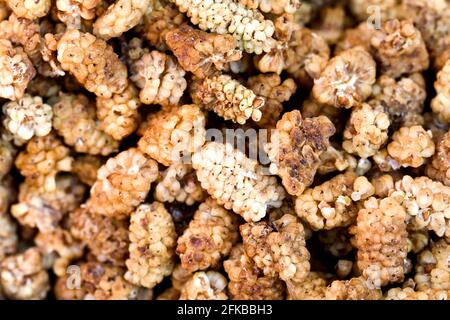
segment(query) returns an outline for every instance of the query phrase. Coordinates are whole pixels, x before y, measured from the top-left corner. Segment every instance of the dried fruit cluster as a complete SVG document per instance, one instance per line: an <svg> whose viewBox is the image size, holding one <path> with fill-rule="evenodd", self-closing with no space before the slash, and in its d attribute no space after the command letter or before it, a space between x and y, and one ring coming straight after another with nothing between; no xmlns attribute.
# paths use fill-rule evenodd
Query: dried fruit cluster
<svg viewBox="0 0 450 320"><path fill-rule="evenodd" d="M0 299L174 299L409 300L450 300L450 1L442 0L86 0L0 0ZM375 8L378 20L369 13Z"/></svg>

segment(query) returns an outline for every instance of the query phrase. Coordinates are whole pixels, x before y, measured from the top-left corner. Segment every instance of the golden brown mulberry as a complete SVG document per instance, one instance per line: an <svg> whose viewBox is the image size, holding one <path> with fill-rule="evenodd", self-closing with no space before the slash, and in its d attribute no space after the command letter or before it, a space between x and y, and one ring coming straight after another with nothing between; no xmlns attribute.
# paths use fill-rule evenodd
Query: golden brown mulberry
<svg viewBox="0 0 450 320"><path fill-rule="evenodd" d="M327 282L320 273L316 272L309 272L305 280L299 283L289 281L286 283L287 287L287 300L323 300L325 297L325 293Z"/></svg>
<svg viewBox="0 0 450 320"><path fill-rule="evenodd" d="M301 0L239 0L239 3L243 4L246 7L252 9L258 9L265 13L272 13L278 15L284 13L289 13L293 14L300 8L301 4Z"/></svg>
<svg viewBox="0 0 450 320"><path fill-rule="evenodd" d="M278 183L275 177L268 176L263 167L255 160L247 158L243 152L234 149L232 145L213 142L207 142L200 151L194 154L192 158L192 165L197 171L197 176L203 188L222 205L227 209L231 209L242 216L248 222L261 220L266 214L268 208L275 207L280 207L285 196L284 189Z"/></svg>
<svg viewBox="0 0 450 320"><path fill-rule="evenodd" d="M96 10L102 1L100 0L56 0L57 16L60 20L66 24L68 28L80 29L83 24L83 20L93 20L96 16Z"/></svg>
<svg viewBox="0 0 450 320"><path fill-rule="evenodd" d="M382 29L375 32L371 39L371 44L374 49L375 54L375 58L379 61L381 72L391 77L396 78L406 73L410 73L419 72L428 69L429 65L429 56L420 32L414 27L413 23L407 20L400 21L395 19L387 21L383 24Z"/></svg>
<svg viewBox="0 0 450 320"><path fill-rule="evenodd" d="M289 78L283 81L279 75L274 73L270 74L262 74L250 77L247 82L249 89L253 91L256 95L265 99L265 104L260 109L262 114L261 119L256 123L262 127L275 127L276 123L279 119L283 108L282 103L288 101L296 91L297 87L293 79Z"/></svg>
<svg viewBox="0 0 450 320"><path fill-rule="evenodd" d="M25 94L22 98L17 101L12 101L3 105L3 112L6 117L3 121L4 126L14 135L19 139L24 140L29 140L34 136L45 136L52 130L52 117L53 115L51 106L45 104L40 96L35 96L35 97Z"/></svg>
<svg viewBox="0 0 450 320"><path fill-rule="evenodd" d="M285 69L298 83L311 86L314 79L319 78L320 74L326 65L330 57L330 48L324 39L309 29L304 27L299 27L294 30L290 38L287 42L287 48L284 54L285 60Z"/></svg>
<svg viewBox="0 0 450 320"><path fill-rule="evenodd" d="M406 18L414 22L414 24L421 32L423 38L426 43L434 62L434 66L438 69L442 68L445 63L448 59L450 28L449 22L450 14L448 3L442 0L402 0L402 10L405 14Z"/></svg>
<svg viewBox="0 0 450 320"><path fill-rule="evenodd" d="M206 193L202 188L191 165L187 164L181 164L175 163L168 167L166 170L162 172L155 188L154 197L157 201L164 202L175 202L185 203L188 205L192 205L196 202L202 202L206 197Z"/></svg>
<svg viewBox="0 0 450 320"><path fill-rule="evenodd" d="M76 157L73 163L72 168L72 172L76 174L82 182L90 186L94 184L97 178L97 172L99 168L103 165L105 161L101 158L96 156L88 155L82 155L77 157Z"/></svg>
<svg viewBox="0 0 450 320"><path fill-rule="evenodd" d="M338 175L318 186L306 189L304 193L297 198L295 208L297 215L304 221L314 230L319 230L324 229L329 230L338 227L343 227L348 226L355 221L358 210L358 208L355 202L369 197L374 194L374 189L366 177L357 177L353 171L348 171L343 174Z"/></svg>
<svg viewBox="0 0 450 320"><path fill-rule="evenodd" d="M437 74L437 79L434 85L437 93L436 97L431 101L431 107L436 116L437 116L438 120L445 124L450 124L450 59L444 66Z"/></svg>
<svg viewBox="0 0 450 320"><path fill-rule="evenodd" d="M186 17L177 9L175 5L164 0L153 0L153 7L152 11L145 14L143 20L143 34L149 43L157 49L163 51L168 49L166 42L166 36L168 32L177 28L188 21Z"/></svg>
<svg viewBox="0 0 450 320"><path fill-rule="evenodd" d="M227 300L228 298L225 292L227 285L227 279L222 275L218 272L214 271L202 272L204 271L199 271L194 274L191 279L188 280L182 289L180 296L180 300Z"/></svg>
<svg viewBox="0 0 450 320"><path fill-rule="evenodd" d="M58 228L49 233L44 233L40 232L35 238L36 245L45 258L52 262L52 266L54 273L58 276L62 276L67 273L67 269L71 261L81 257L83 254L83 246L81 243L74 239L70 232L61 228Z"/></svg>
<svg viewBox="0 0 450 320"><path fill-rule="evenodd" d="M26 181L20 185L19 191L18 202L11 207L11 214L18 220L20 224L31 227L37 227L43 233L53 232L58 226L64 215L70 212L78 207L83 199L85 191L85 187L80 183L76 177L68 175L56 176L55 190L51 192L44 191L37 186L29 185Z"/></svg>
<svg viewBox="0 0 450 320"><path fill-rule="evenodd" d="M191 272L199 270L205 270L209 268L215 268L219 266L222 258L230 253L232 247L238 239L238 222L234 213L228 211L219 206L215 200L209 198L202 203L196 212L188 227L184 232L182 236L178 238L178 245L176 251L180 258L182 267Z"/></svg>
<svg viewBox="0 0 450 320"><path fill-rule="evenodd" d="M394 161L398 163L398 166L406 167L410 166L416 168L424 164L425 160L433 155L435 151L435 145L432 139L432 133L429 131L425 131L422 126L414 126L410 127L402 127L392 135L392 142L387 147L388 154Z"/></svg>
<svg viewBox="0 0 450 320"><path fill-rule="evenodd" d="M128 224L124 221L120 221L103 216L91 213L84 208L79 208L70 214L69 219L69 225L71 234L89 248L90 252L101 262L111 262L115 265L125 265L125 260L128 254Z"/></svg>
<svg viewBox="0 0 450 320"><path fill-rule="evenodd" d="M450 291L450 268L449 264L450 250L450 245L443 239L430 244L430 248L421 252L418 256L415 268L416 273L414 279L416 283L416 288L421 291L425 291L429 289L445 290Z"/></svg>
<svg viewBox="0 0 450 320"><path fill-rule="evenodd" d="M43 261L38 249L33 247L22 253L11 256L2 261L0 271L0 280L3 291L8 298L18 300L41 300L45 299L50 288L49 283L49 277L43 266Z"/></svg>
<svg viewBox="0 0 450 320"><path fill-rule="evenodd" d="M166 166L170 166L171 164L183 162L188 159L190 155L198 150L205 142L206 131L205 130L205 117L203 113L197 105L184 105L180 107L175 107L168 110L162 110L155 114L151 115L146 125L147 128L144 133L143 137L139 140L138 145L139 150Z"/></svg>
<svg viewBox="0 0 450 320"><path fill-rule="evenodd" d="M391 192L390 196L396 198L403 206L410 217L410 219L408 227L412 230L416 230L427 229L435 232L440 237L450 238L450 219L448 218L450 213L450 187L444 186L442 183L434 181L425 176L415 178L405 175L400 180L395 183L395 189Z"/></svg>
<svg viewBox="0 0 450 320"><path fill-rule="evenodd" d="M378 300L382 298L381 290L376 288L372 288L368 282L362 277L352 278L349 280L335 280L326 288L325 293L325 299L330 300Z"/></svg>
<svg viewBox="0 0 450 320"><path fill-rule="evenodd" d="M433 179L441 182L445 185L450 187L450 131L449 131L442 137L441 137L437 144L436 152L430 162L426 168L426 172L429 177Z"/></svg>
<svg viewBox="0 0 450 320"><path fill-rule="evenodd" d="M298 221L296 217L290 214L286 214L279 219L273 222L276 231L268 235L267 242L270 248L272 256L275 262L275 267L281 279L285 281L299 282L300 283L307 277L310 267L309 261L310 255L306 247L305 236L305 231L303 225Z"/></svg>
<svg viewBox="0 0 450 320"><path fill-rule="evenodd" d="M0 97L12 100L16 100L23 97L26 88L31 79L35 76L36 72L30 60L21 47L14 47L9 40L1 39L0 40Z"/></svg>
<svg viewBox="0 0 450 320"><path fill-rule="evenodd" d="M440 290L430 289L423 291L416 291L412 288L391 288L387 293L384 299L387 300L450 300L450 290Z"/></svg>
<svg viewBox="0 0 450 320"><path fill-rule="evenodd" d="M224 261L223 265L230 281L228 285L228 289L231 299L236 300L281 300L283 297L285 288L282 281L276 277L265 276L253 263L250 258L246 256L241 245L243 244L239 244L234 247L228 260Z"/></svg>
<svg viewBox="0 0 450 320"><path fill-rule="evenodd" d="M137 128L140 117L137 109L140 105L137 90L130 83L127 88L120 94L115 94L110 98L97 97L96 102L97 112L97 116L100 121L100 129L115 139L119 141L128 136Z"/></svg>
<svg viewBox="0 0 450 320"><path fill-rule="evenodd" d="M298 221L296 217L290 214L286 214L269 224L265 221L257 223L249 223L245 224L240 227L242 238L243 236L244 251L247 256L253 260L256 266L263 271L266 276L273 277L280 277L283 281L299 282L303 281L309 273L309 253L306 248L305 239L305 231L303 225Z"/></svg>
<svg viewBox="0 0 450 320"><path fill-rule="evenodd" d="M130 67L130 78L140 90L139 97L141 102L145 104L159 104L163 106L172 106L177 105L184 92L187 85L185 78L185 71L179 66L174 57L170 56L155 50L150 52L144 53L141 57L134 61Z"/></svg>
<svg viewBox="0 0 450 320"><path fill-rule="evenodd" d="M115 93L120 93L124 91L128 84L126 67L119 59L111 47L104 40L97 38L93 35L88 33L83 33L74 29L65 32L62 36L57 45L57 58L61 65L62 69L69 72L89 91L94 93L98 96L109 98Z"/></svg>
<svg viewBox="0 0 450 320"><path fill-rule="evenodd" d="M124 278L125 269L120 267L112 266L98 262L88 262L80 265L80 270L81 282L80 287L86 290L85 296L83 298L86 300L133 300L137 298L139 292L138 287L126 281Z"/></svg>
<svg viewBox="0 0 450 320"><path fill-rule="evenodd" d="M319 158L321 153L326 150L329 145L328 138L335 133L335 128L328 118L324 116L302 119L300 111L294 110L283 115L282 119L277 122L276 129L277 129L271 137L271 142L265 146L265 150L268 154L271 163L270 168L270 173L279 175L282 179L282 182L288 193L292 195L300 195L313 181L316 171L320 164Z"/></svg>
<svg viewBox="0 0 450 320"><path fill-rule="evenodd" d="M62 136L66 144L74 147L75 151L84 153L107 155L117 150L119 144L113 138L101 130L96 118L96 114L95 105L83 94L61 94L53 108L54 117L53 118L53 125L58 134Z"/></svg>
<svg viewBox="0 0 450 320"><path fill-rule="evenodd" d="M142 152L135 148L130 148L109 159L98 171L97 180L92 187L90 193L90 197L86 205L92 213L100 214L119 219L125 219L139 204L143 202L150 189L151 183L157 179L158 175L158 167L155 161L146 157Z"/></svg>
<svg viewBox="0 0 450 320"><path fill-rule="evenodd" d="M274 27L272 21L266 19L259 11L245 8L241 3L230 0L214 0L206 2L199 2L192 0L169 0L177 5L180 11L187 14L193 24L198 26L200 29L220 34L230 34L236 39L238 48L249 53L261 54L263 52L268 52L276 46L276 41L272 38L274 31Z"/></svg>
<svg viewBox="0 0 450 320"><path fill-rule="evenodd" d="M51 5L51 0L37 0L33 1L21 0L5 0L16 16L26 18L32 20L45 16L49 12Z"/></svg>
<svg viewBox="0 0 450 320"><path fill-rule="evenodd" d="M175 226L169 213L162 203L156 202L150 204L143 204L138 207L135 212L131 214L129 233L130 244L129 248L130 256L126 262L127 270L125 275L125 279L137 285L143 286L147 288L152 288L163 280L164 277L169 275L173 272L175 255L176 237Z"/></svg>
<svg viewBox="0 0 450 320"><path fill-rule="evenodd" d="M30 185L34 185L48 192L53 192L56 188L56 175L60 172L69 172L71 169L73 159L69 156L69 149L63 145L61 141L57 138L55 134L51 133L42 137L34 137L26 144L26 149L19 153L15 161L15 165L26 179L26 183Z"/></svg>
<svg viewBox="0 0 450 320"><path fill-rule="evenodd" d="M390 197L379 200L373 197L364 202L364 208L358 212L356 225L350 228L350 232L355 235L354 244L357 249L357 265L360 270L369 283L377 288L391 283L400 282L404 279L404 275L406 271L406 267L405 263L408 250L408 234L406 228L407 215L403 207L395 199Z"/></svg>
<svg viewBox="0 0 450 320"><path fill-rule="evenodd" d="M151 9L151 0L118 0L108 7L108 9L99 17L98 17L93 26L94 34L106 40L115 37L119 37L125 32L136 26L141 20L147 10Z"/></svg>
<svg viewBox="0 0 450 320"><path fill-rule="evenodd" d="M187 25L184 25L174 30L168 32L166 36L166 43L169 48L177 58L179 63L184 70L191 72L196 76L200 78L204 78L212 75L219 70L224 70L229 62L241 60L242 52L235 49L236 45L235 39L229 35L225 35L213 34L192 28Z"/></svg>
<svg viewBox="0 0 450 320"><path fill-rule="evenodd" d="M42 62L41 52L42 38L40 34L40 25L36 20L34 21L28 19L19 17L13 13L9 15L8 20L5 20L0 23L0 38L6 39L17 45L20 45L29 58L35 66L40 67L40 63Z"/></svg>
<svg viewBox="0 0 450 320"><path fill-rule="evenodd" d="M388 141L388 129L390 125L389 115L380 107L374 107L364 102L360 107L352 109L352 112L343 135L343 142L342 146L344 150L351 154L355 154L363 158L367 158L376 154L376 152Z"/></svg>
<svg viewBox="0 0 450 320"><path fill-rule="evenodd" d="M265 100L258 96L251 90L242 85L236 80L227 75L218 75L202 79L197 79L190 85L190 92L193 102L197 104L202 105L208 110L212 110L226 120L231 120L236 123L243 124L250 118L256 122L260 120L262 115L260 108L264 106Z"/></svg>
<svg viewBox="0 0 450 320"><path fill-rule="evenodd" d="M320 75L316 80L312 91L315 99L319 102L331 105L336 107L351 108L359 105L367 99L372 94L372 86L376 80L376 65L370 54L360 46L358 46L342 52L330 60Z"/></svg>
<svg viewBox="0 0 450 320"><path fill-rule="evenodd" d="M417 122L421 115L426 97L425 81L423 77L420 73L416 73L397 80L385 75L378 78L373 90L374 91L375 101L371 101L370 104L380 104L389 115L391 122L396 128L399 126L409 126L422 124Z"/></svg>

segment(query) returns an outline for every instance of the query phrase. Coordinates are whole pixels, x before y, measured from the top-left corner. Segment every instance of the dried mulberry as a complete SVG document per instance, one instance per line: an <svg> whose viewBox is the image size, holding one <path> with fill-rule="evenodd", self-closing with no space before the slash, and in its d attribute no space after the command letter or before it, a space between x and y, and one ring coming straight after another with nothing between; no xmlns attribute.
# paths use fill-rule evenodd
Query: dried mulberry
<svg viewBox="0 0 450 320"><path fill-rule="evenodd" d="M314 176L320 164L319 158L321 153L326 150L329 145L328 138L335 133L335 128L328 118L324 116L302 119L300 111L297 110L284 114L281 120L277 122L276 131L271 137L271 142L264 146L271 162L270 169L271 174L278 174L282 179L283 184L289 194L298 196L313 182Z"/></svg>
<svg viewBox="0 0 450 320"><path fill-rule="evenodd" d="M173 270L174 266L176 239L175 227L169 212L165 209L163 203L155 202L151 204L143 204L138 207L135 212L131 214L131 218L129 230L130 246L129 245L130 258L126 261L127 271L125 275L125 279L137 285L143 286L147 288L152 288L163 280L164 277L170 275Z"/></svg>
<svg viewBox="0 0 450 320"><path fill-rule="evenodd" d="M196 212L188 227L184 232L182 236L178 238L178 245L176 251L180 258L182 267L191 272L218 267L220 262L223 257L228 255L238 238L238 226L236 216L232 213L219 206L215 200L210 198L201 204Z"/></svg>
<svg viewBox="0 0 450 320"><path fill-rule="evenodd" d="M280 207L285 196L284 190L277 182L275 177L267 176L265 171L261 165L255 160L247 158L243 152L234 149L232 145L213 142L208 142L200 151L194 154L192 158L193 166L197 171L197 176L203 188L222 205L227 209L231 209L235 212L243 216L246 221L258 221L264 217L268 208L273 207Z"/></svg>
<svg viewBox="0 0 450 320"><path fill-rule="evenodd" d="M118 219L125 219L139 204L143 202L150 189L151 183L157 179L158 175L158 167L156 162L148 158L142 153L138 149L130 148L109 159L98 171L97 180L92 187L90 193L90 198L86 204L91 212L104 215Z"/></svg>

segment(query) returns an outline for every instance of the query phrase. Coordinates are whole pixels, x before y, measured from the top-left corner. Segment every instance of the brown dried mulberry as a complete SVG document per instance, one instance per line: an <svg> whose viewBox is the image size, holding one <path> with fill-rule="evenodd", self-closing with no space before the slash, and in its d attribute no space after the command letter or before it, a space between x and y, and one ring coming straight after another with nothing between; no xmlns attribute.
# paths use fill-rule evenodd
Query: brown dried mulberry
<svg viewBox="0 0 450 320"><path fill-rule="evenodd" d="M83 33L74 29L65 32L62 36L57 45L57 58L60 63L63 70L68 71L89 91L94 93L98 96L109 98L115 93L120 93L124 91L128 84L126 67L119 59L111 47L104 40L97 38L93 35L88 33Z"/></svg>
<svg viewBox="0 0 450 320"><path fill-rule="evenodd" d="M143 202L150 189L151 183L157 179L158 175L158 167L155 161L146 157L142 152L135 148L130 148L109 159L98 171L97 180L92 187L90 193L90 198L86 204L91 212L104 215L118 219L125 219L139 204Z"/></svg>
<svg viewBox="0 0 450 320"><path fill-rule="evenodd" d="M25 150L19 153L15 161L15 165L26 179L26 183L37 186L42 189L48 192L52 192L56 190L56 180L55 178L58 172L69 172L71 169L73 159L69 156L69 149L63 145L61 141L57 138L55 134L51 133L42 137L33 137L28 143Z"/></svg>
<svg viewBox="0 0 450 320"><path fill-rule="evenodd" d="M284 190L278 183L275 177L267 176L262 166L255 160L247 158L243 152L234 149L232 145L213 142L207 142L200 151L194 154L192 158L193 166L197 171L197 176L203 188L222 205L227 209L231 209L242 216L247 221L258 221L265 216L268 208L273 207L280 207L285 196Z"/></svg>
<svg viewBox="0 0 450 320"><path fill-rule="evenodd" d="M225 292L227 285L227 281L225 277L218 272L214 271L210 271L206 272L201 271L195 273L192 278L188 280L182 289L180 296L180 300L227 300L228 298Z"/></svg>
<svg viewBox="0 0 450 320"><path fill-rule="evenodd" d="M0 280L3 291L7 297L11 299L24 300L40 300L45 299L50 288L49 283L49 277L44 268L42 258L37 248L33 247L22 253L12 256L11 256L2 261L0 270Z"/></svg>
<svg viewBox="0 0 450 320"><path fill-rule="evenodd" d="M206 196L206 192L201 187L200 183L197 179L195 172L191 165L174 163L163 172L161 174L156 186L154 194L155 199L161 202L175 202L185 203L188 205L192 205L196 202L200 202L204 200Z"/></svg>
<svg viewBox="0 0 450 320"><path fill-rule="evenodd" d="M374 107L364 102L360 107L353 109L343 135L343 142L342 146L344 150L352 154L355 154L363 158L367 158L376 154L376 152L388 141L388 129L390 125L390 122L388 114L384 112L383 108L379 107Z"/></svg>
<svg viewBox="0 0 450 320"><path fill-rule="evenodd" d="M56 131L63 137L66 144L74 147L75 151L95 155L99 154L104 155L108 155L118 149L118 143L112 137L101 130L96 118L96 113L95 106L84 94L60 94L53 108L54 117L53 118L53 125Z"/></svg>
<svg viewBox="0 0 450 320"><path fill-rule="evenodd" d="M18 203L11 206L11 214L18 220L20 224L31 227L37 227L43 233L53 232L58 226L64 215L70 212L78 207L83 199L85 191L85 187L80 183L76 177L68 175L57 175L56 179L54 192L47 192L34 185L30 185L26 182L21 184L19 190Z"/></svg>
<svg viewBox="0 0 450 320"><path fill-rule="evenodd" d="M91 213L87 210L83 208L79 208L69 215L69 225L71 234L89 248L90 252L101 262L111 262L116 265L124 265L128 252L128 224L124 221L120 221L103 216Z"/></svg>
<svg viewBox="0 0 450 320"><path fill-rule="evenodd" d="M415 28L412 22L406 20L400 21L395 19L387 21L383 24L382 29L375 32L371 39L371 44L375 52L375 58L379 61L381 72L391 77L396 78L406 73L410 73L419 72L428 69L429 65L429 58L428 53L421 35L420 31Z"/></svg>
<svg viewBox="0 0 450 320"><path fill-rule="evenodd" d="M353 171L347 171L346 173L338 175L318 186L306 189L304 193L297 198L295 208L297 215L310 226L313 230L330 229L348 226L355 221L358 210L358 208L355 202L369 197L374 194L374 189L366 177L357 177Z"/></svg>
<svg viewBox="0 0 450 320"><path fill-rule="evenodd" d="M283 115L282 119L277 122L276 130L271 138L271 142L266 145L265 149L271 161L270 170L271 174L278 174L282 179L283 184L289 194L294 195L301 195L305 188L309 186L313 181L316 171L320 164L319 158L321 153L326 150L329 144L328 138L335 133L335 128L328 118L324 116L302 119L300 111L294 110Z"/></svg>
<svg viewBox="0 0 450 320"><path fill-rule="evenodd" d="M190 155L199 150L204 143L206 134L205 127L205 117L203 113L197 105L184 105L180 107L175 107L168 110L163 110L151 116L146 124L146 129L143 136L138 143L139 150L166 166L176 163L184 162L188 160Z"/></svg>
<svg viewBox="0 0 450 320"><path fill-rule="evenodd" d="M137 285L143 286L147 288L152 288L163 280L164 277L172 273L174 266L176 239L175 227L170 215L162 203L155 202L151 204L143 204L138 207L135 212L131 214L129 233L130 244L129 248L130 258L126 261L127 271L125 275L125 279Z"/></svg>
<svg viewBox="0 0 450 320"><path fill-rule="evenodd" d="M256 95L265 99L265 103L260 109L262 114L261 119L256 123L262 127L275 127L276 123L279 119L283 108L282 103L288 101L296 91L297 87L293 79L289 78L283 81L279 75L273 73L271 74L262 74L255 76L249 78L247 82L249 89L253 91Z"/></svg>
<svg viewBox="0 0 450 320"><path fill-rule="evenodd" d="M0 97L12 100L16 100L22 98L26 88L31 79L35 76L36 72L30 60L21 47L13 47L10 41L4 39L0 39Z"/></svg>
<svg viewBox="0 0 450 320"><path fill-rule="evenodd" d="M241 244L239 244L234 247L228 260L224 261L224 268L227 273L230 280L228 287L230 298L234 300L281 300L283 297L285 288L282 281L276 277L265 276L253 263L245 254Z"/></svg>
<svg viewBox="0 0 450 320"><path fill-rule="evenodd" d="M407 234L406 225L407 215L403 207L394 199L389 197L381 200L372 197L364 203L364 209L361 209L358 213L356 225L350 228L350 232L355 235L354 244L357 249L357 265L360 270L369 283L377 288L391 283L400 282L404 279L404 275L406 271L405 261L408 250Z"/></svg>
<svg viewBox="0 0 450 320"><path fill-rule="evenodd" d="M416 168L424 164L425 160L433 155L435 151L435 145L432 139L432 135L430 131L425 131L422 126L414 126L410 127L402 127L392 135L392 142L387 147L388 154L399 166L406 167L410 166Z"/></svg>
<svg viewBox="0 0 450 320"><path fill-rule="evenodd" d="M232 213L219 206L215 200L210 198L201 204L196 212L188 227L184 232L182 236L178 238L178 245L176 251L180 258L182 267L191 272L218 267L220 262L223 257L228 255L238 238L238 228L236 216Z"/></svg>
<svg viewBox="0 0 450 320"><path fill-rule="evenodd" d="M226 120L231 120L236 123L243 124L250 118L256 122L260 120L262 115L260 108L264 106L265 100L257 95L251 90L242 85L236 80L227 75L219 75L217 76L209 77L202 80L197 78L191 85L190 88L191 97L194 103L202 105L208 110L212 110Z"/></svg>
<svg viewBox="0 0 450 320"><path fill-rule="evenodd" d="M224 70L229 62L241 60L242 52L235 49L236 45L235 39L229 35L225 35L213 34L191 28L187 24L180 27L167 33L166 38L166 42L169 49L173 51L183 69L192 73L199 78L204 78L212 75L219 70Z"/></svg>
<svg viewBox="0 0 450 320"><path fill-rule="evenodd" d="M115 94L110 98L97 97L96 102L97 112L97 116L100 121L100 128L114 139L119 141L128 136L137 128L140 117L137 109L140 105L137 90L130 84L121 94Z"/></svg>
<svg viewBox="0 0 450 320"><path fill-rule="evenodd" d="M104 39L107 40L114 37L119 37L123 33L135 27L141 20L147 10L151 9L151 0L118 0L108 7L108 8L95 22L93 26L94 35L95 34Z"/></svg>
<svg viewBox="0 0 450 320"><path fill-rule="evenodd" d="M268 52L276 46L276 41L272 38L274 31L274 27L272 21L266 19L259 11L245 8L242 4L233 0L214 0L206 2L199 2L192 0L169 0L177 5L180 11L187 14L193 24L198 26L201 30L206 30L220 34L230 34L237 40L237 47L249 53L261 54L263 52Z"/></svg>
<svg viewBox="0 0 450 320"><path fill-rule="evenodd" d="M421 291L426 291L427 289L444 290L450 291L450 268L449 264L450 250L450 245L444 240L442 239L437 242L431 243L430 248L421 252L418 257L415 269L416 274L414 279L416 283L416 288Z"/></svg>
<svg viewBox="0 0 450 320"><path fill-rule="evenodd" d="M330 60L324 69L316 80L312 91L315 98L318 102L328 104L336 107L351 108L359 105L367 99L372 94L372 86L376 80L376 65L370 54L362 47L358 46L342 52Z"/></svg>

